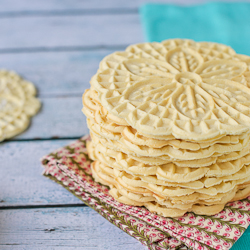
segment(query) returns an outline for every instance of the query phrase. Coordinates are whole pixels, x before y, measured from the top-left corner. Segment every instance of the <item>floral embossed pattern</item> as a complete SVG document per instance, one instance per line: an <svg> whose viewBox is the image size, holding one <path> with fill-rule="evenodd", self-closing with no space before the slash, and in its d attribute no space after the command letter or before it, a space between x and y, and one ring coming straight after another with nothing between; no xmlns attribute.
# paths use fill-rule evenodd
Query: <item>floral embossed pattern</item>
<svg viewBox="0 0 250 250"><path fill-rule="evenodd" d="M99 92L99 98L103 106L111 113L126 120L132 127L145 134L156 135L172 135L179 139L204 140L215 137L221 134L230 134L237 135L249 130L250 116L250 91L249 87L250 79L250 57L238 55L229 47L219 44L202 42L198 43L190 40L180 40L176 39L165 41L161 43L146 43L129 46L124 52L116 52L104 58L97 73L91 80L91 85Z"/></svg>

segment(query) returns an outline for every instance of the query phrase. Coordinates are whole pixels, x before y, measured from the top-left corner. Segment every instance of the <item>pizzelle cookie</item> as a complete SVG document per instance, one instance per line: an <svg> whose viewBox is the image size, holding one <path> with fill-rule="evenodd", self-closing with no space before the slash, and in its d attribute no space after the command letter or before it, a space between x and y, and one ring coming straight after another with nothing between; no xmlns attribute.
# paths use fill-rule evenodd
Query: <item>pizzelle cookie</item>
<svg viewBox="0 0 250 250"><path fill-rule="evenodd" d="M131 158L127 155L123 153L108 149L104 147L100 144L93 146L91 142L88 149L92 156L92 160L97 160L115 169L122 170L132 175L138 176L151 177L156 175L158 180L161 180L169 182L184 183L190 183L194 181L202 179L202 182L209 183L209 179L213 179L216 177L216 181L223 180L223 177L228 178L233 178L233 176L241 170L244 166L248 166L250 163L250 154L247 155L239 159L227 162L219 162L206 167L199 168L180 167L173 163L169 163L161 165L148 165L137 161Z"/></svg>
<svg viewBox="0 0 250 250"><path fill-rule="evenodd" d="M250 165L249 158L246 165L242 160L240 165L238 160L234 162L236 170L229 175L221 175L221 177L213 177L217 175L209 175L210 169L206 168L202 168L203 171L198 171L201 169L196 169L190 173L184 169L184 171L180 171L184 168L173 168L172 164L168 164L164 166L154 167L155 174L152 174L153 171L151 169L151 175L129 173L121 168L114 159L109 161L108 161L106 157L101 154L100 155L96 149L93 155L98 162L102 164L102 169L108 169L118 178L119 178L128 185L136 187L145 187L149 189L146 184L155 184L160 186L169 187L178 187L189 189L193 189L194 192L203 192L208 190L210 193L209 189L202 190L203 188L207 188L222 184L223 184L235 181L237 185L241 184L243 179L245 184L246 176L250 175ZM168 172L169 178L162 178L159 174ZM179 181L184 178L185 176L185 181ZM217 173L221 171L217 169ZM179 178L178 180L177 175Z"/></svg>
<svg viewBox="0 0 250 250"><path fill-rule="evenodd" d="M33 84L29 82L24 80L18 75L16 73L4 70L0 70L0 141L7 139L16 135L24 131L28 126L30 121L30 117L35 115L38 111L41 105L40 101L35 97L36 93L36 90Z"/></svg>
<svg viewBox="0 0 250 250"><path fill-rule="evenodd" d="M180 216L189 211L199 214L212 215L222 210L227 202L245 198L250 194L250 57L236 54L234 50L227 46L220 44L177 39L172 39L157 43L147 43L132 45L122 52L116 52L104 58L101 62L98 70L91 80L91 88L85 91L83 98L83 112L87 117L87 121L92 140L87 146L90 157L94 160L92 164L92 172L95 180L110 187L110 194L119 201L129 205L144 206L151 211L161 215L173 217Z"/></svg>
<svg viewBox="0 0 250 250"><path fill-rule="evenodd" d="M218 136L215 138L209 140L201 141L198 143L191 140L187 141L175 139L173 136L163 136L157 139L152 138L151 135L145 135L141 134L130 126L122 119L116 118L112 115L104 108L101 105L97 98L97 93L94 89L90 89L85 92L83 96L83 102L84 106L82 110L85 114L92 122L96 128L96 129L105 131L106 136L113 137L112 133L122 133L123 137L129 141L142 146L147 146L156 148L160 148L167 145L171 145L176 148L180 148L184 149L195 150L208 147L216 143L231 143L231 144L239 142L239 136L225 135L227 136ZM240 134L241 138L247 136L247 133Z"/></svg>
<svg viewBox="0 0 250 250"><path fill-rule="evenodd" d="M129 187L118 178L114 177L112 169L106 167L97 162L92 164L92 172L95 179L102 184L109 185L111 189L110 194L117 199L117 200L129 205L146 206L151 211L155 211L154 208L160 207L165 211L163 216L173 216L173 212L177 210L182 210L182 216L185 212L190 211L195 212L199 214L206 214L208 215L216 213L222 210L224 206L227 202L232 201L237 194L244 198L248 195L250 190L249 186L241 189L236 187L236 186L224 193L216 194L213 196L206 194L200 194L194 193L189 195L194 195L195 199L193 199L193 202L185 202L184 196L179 196L179 200L183 200L184 202L176 202L176 197L162 197L158 194L151 190L143 188L133 187ZM197 209L204 207L203 211L201 208L198 213ZM218 208L214 211L213 208ZM208 208L212 209L211 212ZM123 198L119 197L123 195ZM192 197L188 197L192 200Z"/></svg>
<svg viewBox="0 0 250 250"><path fill-rule="evenodd" d="M243 143L234 147L237 151L230 150L231 147L225 147L227 151L224 151L224 147L217 151L216 151L211 146L207 151L199 152L179 151L170 147L164 148L164 150L156 150L153 148L148 148L144 149L133 147L133 144L128 144L125 140L115 141L97 137L92 132L91 136L93 140L99 140L100 143L105 146L112 149L116 149L127 154L137 157L146 157L149 155L152 157L156 157L161 159L170 161L187 160L191 160L202 159L212 157L223 156L232 152L240 152L245 148L249 150L249 142L247 139L241 142Z"/></svg>
<svg viewBox="0 0 250 250"><path fill-rule="evenodd" d="M250 96L250 89L238 80L250 71L246 62L237 57L234 51L226 46L207 43L197 43L186 40L181 43L174 41L170 46L165 43L150 43L131 46L124 52L116 52L104 58L97 73L91 80L91 84L99 94L99 99L103 107L116 116L124 119L134 128L146 134L155 135L172 135L177 138L181 139L204 140L224 134L236 135L249 130L250 114L248 104Z"/></svg>

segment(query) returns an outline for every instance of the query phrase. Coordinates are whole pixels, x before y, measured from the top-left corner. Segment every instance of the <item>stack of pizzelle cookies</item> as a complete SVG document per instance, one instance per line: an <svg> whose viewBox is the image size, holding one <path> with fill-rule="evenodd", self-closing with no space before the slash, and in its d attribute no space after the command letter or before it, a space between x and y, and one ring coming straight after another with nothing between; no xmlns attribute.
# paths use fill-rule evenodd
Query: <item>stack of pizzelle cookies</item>
<svg viewBox="0 0 250 250"><path fill-rule="evenodd" d="M117 200L125 204L140 206L144 206L150 211L168 217L174 217L181 216L188 211L205 215L212 215L221 211L228 202L245 198L250 194L250 57L236 54L234 50L227 46L220 44L204 42L195 42L191 40L172 39L157 43L147 43L132 45L122 52L116 52L104 58L101 62L98 70L91 80L91 88L86 91L83 96L83 111L86 116L92 140L88 145L89 156L93 159L92 169L95 180L110 187L110 194Z"/></svg>

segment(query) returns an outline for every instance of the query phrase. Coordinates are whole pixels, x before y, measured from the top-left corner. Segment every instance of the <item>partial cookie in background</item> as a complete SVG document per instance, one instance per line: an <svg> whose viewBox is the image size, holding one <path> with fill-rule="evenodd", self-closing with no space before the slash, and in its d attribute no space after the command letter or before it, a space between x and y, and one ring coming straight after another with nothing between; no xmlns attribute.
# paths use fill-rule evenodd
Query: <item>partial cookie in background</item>
<svg viewBox="0 0 250 250"><path fill-rule="evenodd" d="M33 84L21 78L19 75L12 71L0 70L0 141L10 138L24 131L29 125L30 121L30 117L35 115L41 107L40 101L35 97L36 94L36 90Z"/></svg>

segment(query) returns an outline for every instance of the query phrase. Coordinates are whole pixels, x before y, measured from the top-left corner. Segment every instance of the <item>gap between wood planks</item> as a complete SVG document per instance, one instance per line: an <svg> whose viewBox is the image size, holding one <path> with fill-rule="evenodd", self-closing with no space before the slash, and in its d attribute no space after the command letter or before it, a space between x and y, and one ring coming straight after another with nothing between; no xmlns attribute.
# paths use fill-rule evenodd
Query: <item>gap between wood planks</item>
<svg viewBox="0 0 250 250"><path fill-rule="evenodd" d="M0 206L0 210L19 209L29 209L46 208L53 208L70 207L87 207L87 205L83 203L81 204L54 204L38 205L16 205Z"/></svg>
<svg viewBox="0 0 250 250"><path fill-rule="evenodd" d="M7 18L26 17L30 17L37 16L35 17L52 16L71 16L92 15L99 15L126 14L138 14L138 8L110 8L108 9L83 9L73 10L75 9L69 10L40 10L16 11L0 12L0 18Z"/></svg>
<svg viewBox="0 0 250 250"><path fill-rule="evenodd" d="M37 141L43 141L60 140L78 140L79 138L79 136L75 137L62 137L52 136L54 137L41 138L39 137L35 138L37 137L25 139L19 138L21 139L12 139L4 141L4 143L18 142L22 142Z"/></svg>
<svg viewBox="0 0 250 250"><path fill-rule="evenodd" d="M47 47L38 47L18 48L10 48L0 49L0 54L4 54L21 53L29 53L52 52L65 52L84 51L89 51L106 50L104 49L111 50L124 50L130 44L127 44L123 45L111 45L87 46L67 46Z"/></svg>

